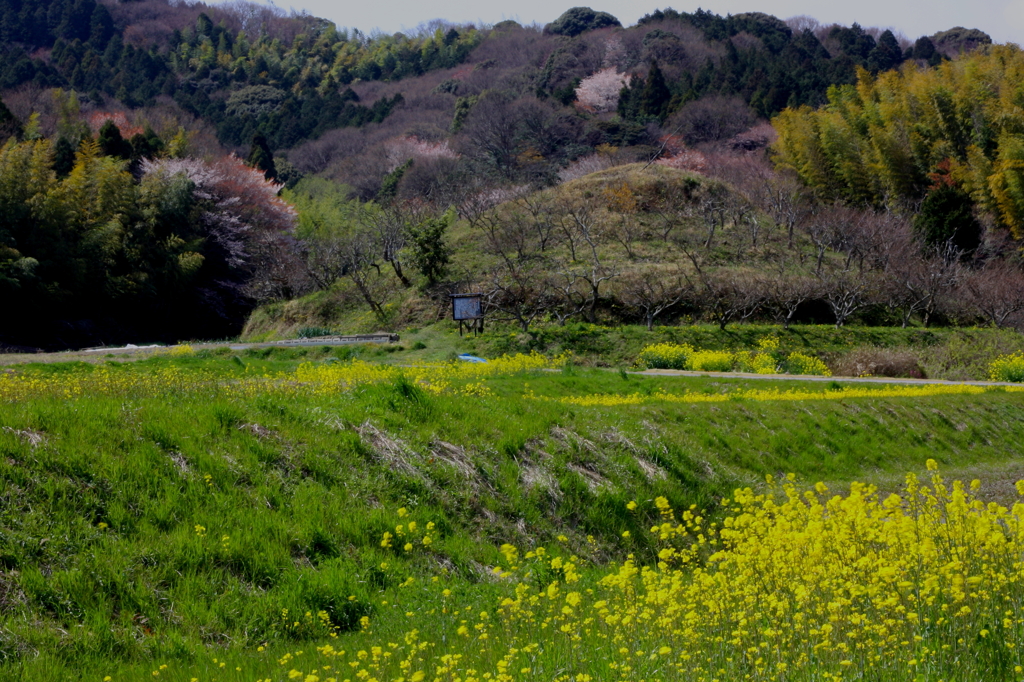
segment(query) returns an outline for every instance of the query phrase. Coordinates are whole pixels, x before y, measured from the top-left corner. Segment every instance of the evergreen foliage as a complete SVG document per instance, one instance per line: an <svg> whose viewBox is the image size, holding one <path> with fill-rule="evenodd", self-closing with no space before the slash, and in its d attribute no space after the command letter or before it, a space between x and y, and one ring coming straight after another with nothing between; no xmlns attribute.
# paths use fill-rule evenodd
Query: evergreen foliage
<svg viewBox="0 0 1024 682"><path fill-rule="evenodd" d="M249 166L264 172L264 175L267 180L275 180L277 176L277 171L273 154L270 149L266 139L263 135L258 134L253 137L249 153L246 162Z"/></svg>
<svg viewBox="0 0 1024 682"><path fill-rule="evenodd" d="M651 68L640 95L639 109L641 115L662 120L666 117L672 96L662 72L656 61L651 63Z"/></svg>
<svg viewBox="0 0 1024 682"><path fill-rule="evenodd" d="M385 175L382 181L380 190L377 196L377 200L382 203L387 203L391 201L396 197L399 183L408 169L412 167L414 160L410 158Z"/></svg>
<svg viewBox="0 0 1024 682"><path fill-rule="evenodd" d="M100 129L98 136L99 152L105 156L114 157L126 160L132 157L132 146L128 141L124 140L119 128L113 121L108 119Z"/></svg>
<svg viewBox="0 0 1024 682"><path fill-rule="evenodd" d="M973 213L974 203L966 192L956 186L944 184L933 189L927 195L914 219L914 226L923 242L930 246L941 246L949 243L965 254L973 253L981 243L982 233L982 226Z"/></svg>
<svg viewBox="0 0 1024 682"><path fill-rule="evenodd" d="M621 22L608 12L596 11L588 7L573 7L566 11L553 22L544 27L545 33L574 37L588 31L610 27L621 27Z"/></svg>
<svg viewBox="0 0 1024 682"><path fill-rule="evenodd" d="M451 210L441 216L428 218L407 227L414 265L427 280L427 287L437 284L447 275L451 251L445 240L445 235L450 226L455 222L455 212Z"/></svg>
<svg viewBox="0 0 1024 682"><path fill-rule="evenodd" d="M159 94L171 95L189 112L213 122L223 143L239 147L260 132L274 148L287 147L336 127L355 126L384 119L402 100L400 94L363 107L345 85L355 80L394 80L460 64L480 41L481 33L471 28L438 29L433 34L411 37L399 34L369 38L355 30L350 34L312 16L284 20L300 23L295 41L286 43L262 31L257 34L234 33L202 12L193 26L176 32L170 42L139 49L123 39L124 26L117 26L106 7L91 0L1 0L0 5L0 90L31 82L44 87L72 88L80 92L103 93L133 107L152 105ZM240 99L258 87L281 93L272 108L237 106ZM50 58L45 61L30 56L35 48L53 48Z"/></svg>

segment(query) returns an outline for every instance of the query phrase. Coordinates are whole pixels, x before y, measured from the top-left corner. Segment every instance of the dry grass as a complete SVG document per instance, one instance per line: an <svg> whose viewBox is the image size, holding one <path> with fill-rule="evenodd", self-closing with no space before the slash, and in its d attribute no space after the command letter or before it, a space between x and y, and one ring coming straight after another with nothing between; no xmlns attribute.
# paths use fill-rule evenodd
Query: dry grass
<svg viewBox="0 0 1024 682"><path fill-rule="evenodd" d="M926 378L926 374L916 354L910 351L884 348L858 348L846 353L827 359L827 364L833 375L854 377L869 376L896 378Z"/></svg>

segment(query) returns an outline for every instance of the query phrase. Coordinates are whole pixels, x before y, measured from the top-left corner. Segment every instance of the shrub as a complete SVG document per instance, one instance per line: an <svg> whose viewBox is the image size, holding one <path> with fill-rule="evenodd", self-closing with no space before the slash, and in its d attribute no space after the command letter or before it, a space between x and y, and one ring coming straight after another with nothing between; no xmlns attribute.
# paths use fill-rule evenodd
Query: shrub
<svg viewBox="0 0 1024 682"><path fill-rule="evenodd" d="M752 352L748 353L737 353L736 356L740 371L761 374L772 374L778 372L778 363L774 355L766 352Z"/></svg>
<svg viewBox="0 0 1024 682"><path fill-rule="evenodd" d="M688 344L660 343L645 347L641 351L636 362L636 366L647 369L671 369L684 370L689 368L690 356L694 353L694 349Z"/></svg>
<svg viewBox="0 0 1024 682"><path fill-rule="evenodd" d="M328 328L312 326L308 326L299 329L296 336L301 339L321 337L322 336L329 336L334 334L334 332Z"/></svg>
<svg viewBox="0 0 1024 682"><path fill-rule="evenodd" d="M787 373L794 374L824 376L832 376L832 373L823 361L817 358L797 352L792 352L787 358L785 364Z"/></svg>
<svg viewBox="0 0 1024 682"><path fill-rule="evenodd" d="M727 351L697 351L690 356L689 369L696 371L719 371L724 372L732 370L734 365L734 354Z"/></svg>
<svg viewBox="0 0 1024 682"><path fill-rule="evenodd" d="M989 378L993 381L1016 382L1024 382L1024 352L1019 351L1010 355L1000 356L989 365Z"/></svg>
<svg viewBox="0 0 1024 682"><path fill-rule="evenodd" d="M779 352L780 343L778 338L774 336L765 336L757 341L758 351L736 354L736 360L741 371L759 374L773 374L779 371Z"/></svg>

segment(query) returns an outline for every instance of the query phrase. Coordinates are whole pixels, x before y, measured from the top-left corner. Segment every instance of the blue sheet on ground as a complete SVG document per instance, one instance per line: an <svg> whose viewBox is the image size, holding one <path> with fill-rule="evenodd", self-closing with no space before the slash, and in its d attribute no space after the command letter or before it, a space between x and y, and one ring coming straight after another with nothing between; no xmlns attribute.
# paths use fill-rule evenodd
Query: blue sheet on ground
<svg viewBox="0 0 1024 682"><path fill-rule="evenodd" d="M479 357L468 354L461 354L457 356L459 360L470 362L479 363L486 363L487 360Z"/></svg>

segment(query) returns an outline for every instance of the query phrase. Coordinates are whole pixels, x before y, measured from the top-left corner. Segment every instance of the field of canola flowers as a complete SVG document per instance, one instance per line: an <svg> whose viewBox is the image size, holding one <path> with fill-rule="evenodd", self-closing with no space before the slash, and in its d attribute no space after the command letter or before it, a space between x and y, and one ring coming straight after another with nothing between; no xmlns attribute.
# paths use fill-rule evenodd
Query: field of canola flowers
<svg viewBox="0 0 1024 682"><path fill-rule="evenodd" d="M407 382L435 395L487 396L491 392L484 382L488 378L562 368L571 358L565 355L552 358L533 353L499 357L486 363L431 363L406 367L359 361L328 363L303 363L291 372L252 374L227 382L220 374L178 367L168 367L149 372L135 372L121 366L101 366L95 369L52 376L24 373L0 373L0 400L15 401L46 397L71 399L101 396L130 396L209 391L228 396L249 397L269 394L282 395L332 395L362 387L399 381ZM989 391L1022 392L1024 387L1004 386L991 387L963 384L847 386L826 392L803 389L747 389L714 394L687 392L673 393L662 389L652 394L600 394L559 397L558 402L582 406L615 406L662 402L694 403L745 400L765 402L884 397L922 397L944 395L978 395ZM527 389L522 397L543 400L552 399L536 396ZM187 348L175 354L182 355L192 352Z"/></svg>
<svg viewBox="0 0 1024 682"><path fill-rule="evenodd" d="M945 483L930 460L931 478L923 484L910 474L900 494L882 495L873 487L855 483L838 495L821 483L803 490L793 476L762 489L739 488L711 514L695 507L675 511L664 497L630 501L624 507L639 518L660 517L648 531L658 553L626 556L618 562L589 563L564 546L501 546L502 564L489 568L486 593L467 594L464 583L442 565L432 576L403 575L398 563L382 562L378 570L399 580L397 594L382 600L355 632L343 632L322 613L280 614L283 627L322 635L321 643L284 649L279 641L244 652L210 652L210 661L167 661L140 675L107 679L163 679L198 681L421 682L656 680L1024 680L1024 588L1024 502L1005 506L976 499L981 481ZM487 380L561 368L568 359L519 354L480 364L439 364L405 368L360 362L304 363L291 371L248 373L229 379L201 368L161 367L145 371L114 365L50 375L19 371L0 375L0 399L6 402L152 396L332 396L375 384L410 385L433 395L495 398ZM955 385L726 390L719 392L614 392L555 396L535 395L524 381L522 399L588 408L664 403L781 402L1018 393L1022 388ZM380 549L405 557L430 554L439 532L432 519L402 506L393 512L393 528L379 538ZM205 537L206 527L195 526L196 536Z"/></svg>
<svg viewBox="0 0 1024 682"><path fill-rule="evenodd" d="M264 656L233 672L221 669L213 679L299 680L303 682L464 682L531 680L590 682L597 680L830 680L1024 680L1024 502L1007 507L975 499L981 481L946 483L929 460L930 481L908 474L903 491L882 497L874 487L854 483L844 495L831 492L822 482L804 490L793 480L771 481L764 494L741 488L723 502L728 514L713 522L696 509L672 510L665 498L627 504L631 510L653 504L662 520L649 530L662 543L657 563L644 564L631 555L619 564L588 568L580 559L537 547L525 550L504 544L505 565L492 569L501 594L489 605L464 607L453 594L443 573L419 586L409 577L402 587L420 591L416 613L395 602L389 614L404 631L392 624L380 635L376 620L364 617L360 634L334 636L315 648ZM432 522L416 519L404 507L395 514L400 523L380 540L383 546L402 545L405 552L418 552L431 543ZM1024 496L1024 480L1016 488Z"/></svg>

